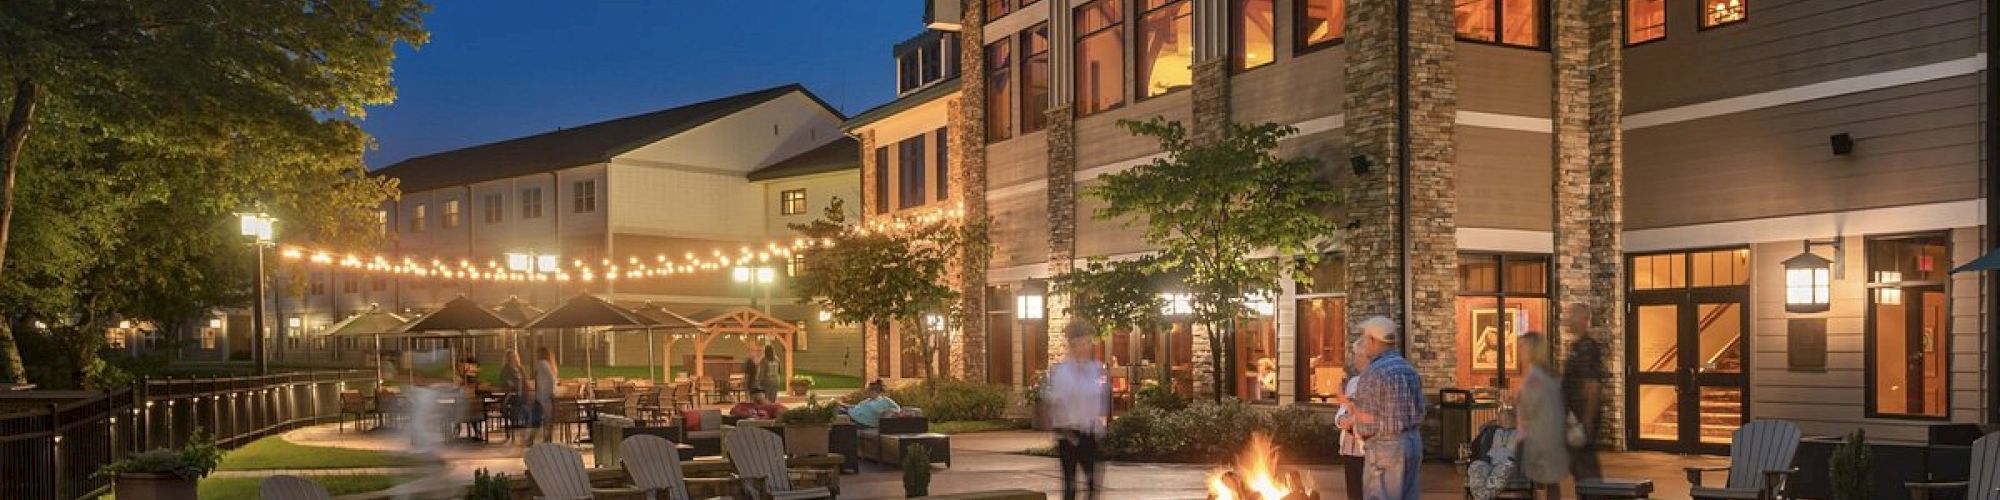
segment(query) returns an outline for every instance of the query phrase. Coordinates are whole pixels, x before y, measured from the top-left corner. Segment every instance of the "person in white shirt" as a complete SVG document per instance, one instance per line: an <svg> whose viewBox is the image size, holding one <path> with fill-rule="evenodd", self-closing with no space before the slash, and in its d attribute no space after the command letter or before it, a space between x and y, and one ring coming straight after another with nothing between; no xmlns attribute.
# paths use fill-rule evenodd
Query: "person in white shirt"
<svg viewBox="0 0 2000 500"><path fill-rule="evenodd" d="M1052 426L1057 434L1057 446L1062 469L1064 500L1074 500L1078 495L1076 471L1082 471L1086 498L1097 499L1101 467L1099 441L1104 432L1110 406L1110 393L1103 364L1091 358L1094 330L1081 322L1073 322L1063 330L1069 349L1064 360L1049 368L1042 398Z"/></svg>

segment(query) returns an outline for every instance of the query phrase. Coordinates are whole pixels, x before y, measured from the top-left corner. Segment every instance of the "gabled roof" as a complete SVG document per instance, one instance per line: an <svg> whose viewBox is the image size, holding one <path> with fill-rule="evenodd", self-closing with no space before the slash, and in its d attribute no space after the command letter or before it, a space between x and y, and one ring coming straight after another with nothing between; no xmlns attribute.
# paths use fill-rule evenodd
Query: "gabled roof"
<svg viewBox="0 0 2000 500"><path fill-rule="evenodd" d="M779 86L637 115L407 159L377 170L372 174L400 179L400 190L406 193L518 176L605 162L616 156L794 92L803 93L838 117L838 111L798 84Z"/></svg>
<svg viewBox="0 0 2000 500"><path fill-rule="evenodd" d="M854 138L844 135L838 139L790 158L785 159L750 172L746 177L751 181L762 181L859 168L860 162L859 142Z"/></svg>

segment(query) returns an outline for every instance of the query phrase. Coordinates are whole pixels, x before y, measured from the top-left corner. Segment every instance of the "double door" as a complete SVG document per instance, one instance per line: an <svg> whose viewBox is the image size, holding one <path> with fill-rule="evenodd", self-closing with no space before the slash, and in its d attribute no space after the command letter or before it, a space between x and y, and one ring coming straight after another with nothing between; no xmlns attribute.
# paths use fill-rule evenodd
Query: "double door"
<svg viewBox="0 0 2000 500"><path fill-rule="evenodd" d="M1628 301L1626 359L1630 361L1627 375L1626 426L1634 448L1687 453L1726 453L1733 433L1747 419L1747 370L1749 347L1748 286L1632 291Z"/></svg>

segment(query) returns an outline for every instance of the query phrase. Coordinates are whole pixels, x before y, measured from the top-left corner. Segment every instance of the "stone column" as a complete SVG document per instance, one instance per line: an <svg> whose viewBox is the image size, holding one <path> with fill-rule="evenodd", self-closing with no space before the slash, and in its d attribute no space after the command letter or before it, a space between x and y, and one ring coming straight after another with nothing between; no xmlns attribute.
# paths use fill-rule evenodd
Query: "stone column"
<svg viewBox="0 0 2000 500"><path fill-rule="evenodd" d="M874 208L876 199L887 194L876 192L876 156L874 152L876 147L875 133L871 130L856 134L861 152L861 199L857 208L861 215L860 220L864 222L875 216ZM879 373L877 369L879 360L885 349L877 341L879 330L878 325L864 324L859 329L862 336L862 345L864 353L863 380L871 380L885 378L887 374Z"/></svg>
<svg viewBox="0 0 2000 500"><path fill-rule="evenodd" d="M1620 79L1622 31L1619 9L1586 0L1559 0L1554 7L1554 63L1555 181L1553 197L1558 300L1562 312L1575 305L1591 310L1594 321L1585 331L1561 331L1564 340L1587 335L1604 342L1606 361L1612 378L1606 384L1600 423L1603 437L1614 447L1623 447L1623 266L1621 210L1622 148Z"/></svg>
<svg viewBox="0 0 2000 500"><path fill-rule="evenodd" d="M961 71L960 94L955 102L948 103L947 129L952 141L948 160L951 164L951 194L963 208L963 223L977 229L972 238L979 246L986 245L985 223L988 217L986 193L986 82L984 78L985 56L983 37L984 1L965 0L960 49ZM964 380L985 381L987 372L985 306L986 275L989 251L984 248L967 248L955 257L953 285L961 294L959 306L965 317L951 341L949 373Z"/></svg>
<svg viewBox="0 0 2000 500"><path fill-rule="evenodd" d="M1428 390L1454 385L1455 295L1457 280L1455 165L1456 161L1454 130L1456 103L1452 2L1445 0L1409 0L1408 67L1407 87L1398 89L1399 54L1396 0L1350 0L1347 9L1345 135L1352 154L1366 157L1371 166L1368 173L1356 176L1347 192L1349 224L1346 252L1348 265L1349 315L1357 320L1371 316L1402 317L1406 264L1409 284L1409 318L1405 318L1405 354L1418 369ZM1398 139L1407 134L1408 182L1400 177ZM1408 131L1399 134L1399 106L1408 105ZM1407 188L1408 218L1400 211Z"/></svg>
<svg viewBox="0 0 2000 500"><path fill-rule="evenodd" d="M1053 105L1047 113L1047 212L1049 231L1048 273L1052 276L1063 274L1073 269L1076 256L1076 234L1077 222L1075 169L1076 165L1073 103L1065 102ZM1067 353L1067 344L1062 331L1071 322L1068 314L1069 300L1066 294L1051 293L1046 296L1048 334L1047 338L1049 362L1054 363Z"/></svg>

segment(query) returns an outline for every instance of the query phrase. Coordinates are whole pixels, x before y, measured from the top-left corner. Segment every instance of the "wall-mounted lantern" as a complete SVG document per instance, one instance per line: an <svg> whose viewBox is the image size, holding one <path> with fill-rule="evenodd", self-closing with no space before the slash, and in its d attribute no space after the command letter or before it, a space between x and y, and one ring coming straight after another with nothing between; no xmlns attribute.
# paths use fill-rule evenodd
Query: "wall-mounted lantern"
<svg viewBox="0 0 2000 500"><path fill-rule="evenodd" d="M1830 289L1831 281L1840 277L1836 262L1810 252L1814 245L1828 245L1834 247L1836 259L1842 258L1841 240L1837 237L1829 242L1814 242L1809 240L1804 243L1805 251L1782 262L1785 271L1786 297L1785 307L1788 313L1812 313L1825 312L1830 309Z"/></svg>
<svg viewBox="0 0 2000 500"><path fill-rule="evenodd" d="M1183 317L1193 314L1192 303L1192 295L1185 293L1160 293L1159 297L1162 303L1161 314L1168 317Z"/></svg>

